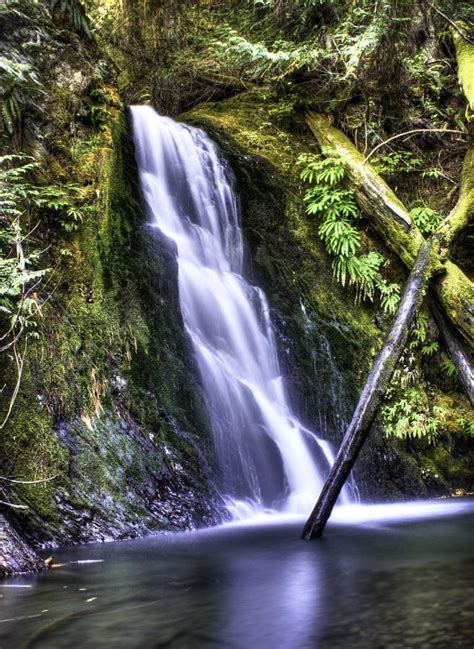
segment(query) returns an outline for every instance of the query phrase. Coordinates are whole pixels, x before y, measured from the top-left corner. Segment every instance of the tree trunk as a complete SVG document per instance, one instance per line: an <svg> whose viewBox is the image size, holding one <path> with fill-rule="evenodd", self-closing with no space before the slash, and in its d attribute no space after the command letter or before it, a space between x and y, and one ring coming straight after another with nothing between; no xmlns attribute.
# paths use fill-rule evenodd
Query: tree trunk
<svg viewBox="0 0 474 649"><path fill-rule="evenodd" d="M409 333L410 324L422 300L429 280L432 274L436 257L433 253L433 238L422 244L407 283L392 324L367 380L350 424L345 435L336 459L315 506L303 530L303 538L309 539L321 536L340 492L351 470L369 431L396 365L404 349Z"/></svg>
<svg viewBox="0 0 474 649"><path fill-rule="evenodd" d="M430 298L430 309L434 317L439 329L440 335L458 371L459 377L464 388L466 394L472 406L474 407L474 368L471 360L468 354L465 350L460 339L442 314L435 300Z"/></svg>
<svg viewBox="0 0 474 649"><path fill-rule="evenodd" d="M474 45L463 37L460 32L469 33L469 26L459 20L457 24L459 31L452 26L450 30L455 47L459 81L468 104L466 111L468 122L472 122L474 117Z"/></svg>
<svg viewBox="0 0 474 649"><path fill-rule="evenodd" d="M441 224L437 230L437 234L446 252L446 254L455 236L467 226L474 219L474 148L469 148L464 159L461 175L460 191L458 201L448 216Z"/></svg>
<svg viewBox="0 0 474 649"><path fill-rule="evenodd" d="M421 245L425 240L418 228L413 224L405 207L383 179L364 161L364 157L344 134L331 125L328 116L311 113L307 117L308 124L320 145L334 148L345 162L350 183L354 187L356 201L374 228L379 233L387 247L395 253L408 268L412 267ZM448 261L443 265L440 257L436 271L444 268L445 272L436 283L435 289L442 309L453 323L455 327L471 346L474 346L474 285L464 273L452 262Z"/></svg>

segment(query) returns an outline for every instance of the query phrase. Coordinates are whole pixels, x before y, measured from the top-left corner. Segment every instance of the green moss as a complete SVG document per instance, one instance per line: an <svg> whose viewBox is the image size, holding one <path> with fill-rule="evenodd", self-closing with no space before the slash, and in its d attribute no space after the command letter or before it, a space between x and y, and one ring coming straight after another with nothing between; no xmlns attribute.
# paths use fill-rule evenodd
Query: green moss
<svg viewBox="0 0 474 649"><path fill-rule="evenodd" d="M459 80L468 103L468 119L472 120L474 113L474 45L461 36L460 32L451 27L451 33L455 46ZM468 34L469 26L459 20L458 27Z"/></svg>
<svg viewBox="0 0 474 649"><path fill-rule="evenodd" d="M44 401L44 396L39 390L39 382L26 370L23 375L21 392L15 403L6 431L0 438L0 455L3 459L2 473L23 481L48 480L40 483L17 485L16 498L30 507L42 517L48 520L56 520L56 510L54 502L54 494L57 486L63 484L68 462L68 453L61 445L56 436L51 434L52 416Z"/></svg>

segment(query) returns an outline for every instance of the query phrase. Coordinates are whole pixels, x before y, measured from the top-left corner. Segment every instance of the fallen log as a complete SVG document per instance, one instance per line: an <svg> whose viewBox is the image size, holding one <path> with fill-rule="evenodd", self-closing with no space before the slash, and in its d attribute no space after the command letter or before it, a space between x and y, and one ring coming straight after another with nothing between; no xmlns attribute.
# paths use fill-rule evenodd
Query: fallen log
<svg viewBox="0 0 474 649"><path fill-rule="evenodd" d="M396 254L407 268L411 269L420 247L425 240L420 231L412 221L405 207L386 183L369 164L365 163L364 157L346 136L332 125L329 116L311 113L307 117L308 124L320 145L332 148L339 154L345 163L349 181L354 190L357 203L374 228L378 232L387 248ZM444 265L445 272L439 279L435 288L442 309L471 347L474 346L474 285L464 273L452 262L447 261ZM443 259L439 257L437 270L443 269Z"/></svg>
<svg viewBox="0 0 474 649"><path fill-rule="evenodd" d="M319 537L323 531L341 490L355 462L369 431L397 363L404 349L409 333L410 325L423 298L435 266L434 239L422 243L392 323L369 375L333 466L320 494L319 498L304 528L302 538L307 539Z"/></svg>
<svg viewBox="0 0 474 649"><path fill-rule="evenodd" d="M463 384L464 390L472 406L474 407L474 367L470 357L464 348L460 339L452 328L450 324L442 314L435 300L431 298L429 301L430 309L434 317L444 344L457 369L461 383Z"/></svg>
<svg viewBox="0 0 474 649"><path fill-rule="evenodd" d="M374 170L370 164L366 163L364 157L351 142L349 138L331 124L332 118L327 115L323 115L312 112L307 115L307 122L316 139L321 147L328 147L335 151L344 162L349 181L354 192L356 200L363 213L368 216L386 244L403 262L407 267L411 268L424 239L421 233L413 223L405 207L388 185Z"/></svg>

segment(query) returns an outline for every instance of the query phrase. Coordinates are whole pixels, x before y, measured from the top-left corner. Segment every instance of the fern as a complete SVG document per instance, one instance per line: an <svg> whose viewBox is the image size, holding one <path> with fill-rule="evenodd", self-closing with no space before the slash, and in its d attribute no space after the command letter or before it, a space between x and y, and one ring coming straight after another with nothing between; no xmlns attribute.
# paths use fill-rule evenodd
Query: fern
<svg viewBox="0 0 474 649"><path fill-rule="evenodd" d="M241 35L234 29L225 25L221 30L219 39L212 42L209 48L209 54L219 61L219 69L226 65L236 74L256 81L263 80L279 81L292 74L315 61L317 49L313 41L304 42L300 45L295 45L292 41L276 40L270 46L263 42L253 42Z"/></svg>
<svg viewBox="0 0 474 649"><path fill-rule="evenodd" d="M424 356L428 356L433 354L434 353L439 350L439 343L435 341L431 341L433 342L427 343L428 344L422 346L421 351L421 352Z"/></svg>
<svg viewBox="0 0 474 649"><path fill-rule="evenodd" d="M446 414L445 408L441 406L431 405L425 392L412 385L404 384L399 381L395 391L392 380L392 391L389 395L389 402L382 407L382 414L386 435L400 439L425 439L432 444L436 442L440 434L440 427L444 422ZM396 392L398 398L394 397Z"/></svg>
<svg viewBox="0 0 474 649"><path fill-rule="evenodd" d="M428 235L433 233L437 228L441 222L442 218L440 214L431 208L423 206L424 207L416 207L409 211L410 216L422 233Z"/></svg>
<svg viewBox="0 0 474 649"><path fill-rule="evenodd" d="M416 158L411 152L403 151L393 152L377 158L372 161L372 166L380 175L393 176L403 173L409 174L418 171L423 164L423 162L420 158Z"/></svg>
<svg viewBox="0 0 474 649"><path fill-rule="evenodd" d="M441 369L445 375L451 378L454 378L458 376L458 371L455 365L451 359L445 359L441 364Z"/></svg>
<svg viewBox="0 0 474 649"><path fill-rule="evenodd" d="M324 147L320 155L301 155L297 162L304 166L300 174L302 181L310 185L304 196L307 214L316 216L320 219L318 233L328 252L334 256L332 267L334 278L344 286L348 284L354 287L357 301L365 299L373 300L376 293L379 293L381 306L386 313L394 313L398 304L400 291L398 284L386 282L381 273L381 269L386 263L385 257L374 251L363 254L358 254L361 244L361 234L354 224L361 216L352 191L343 188L342 183L345 173L345 166L343 160L334 150Z"/></svg>
<svg viewBox="0 0 474 649"><path fill-rule="evenodd" d="M400 285L396 283L390 283L388 282L380 276L377 277L377 289L379 290L382 309L387 313L394 314L397 308L400 298Z"/></svg>
<svg viewBox="0 0 474 649"><path fill-rule="evenodd" d="M87 38L91 39L92 37L89 20L81 3L77 0L50 0L49 7L50 13L53 14L57 8L62 14L68 14L75 29L77 31L84 34Z"/></svg>
<svg viewBox="0 0 474 649"><path fill-rule="evenodd" d="M21 120L24 109L33 106L37 108L34 99L37 94L43 92L41 83L39 82L35 68L27 62L17 50L12 49L9 53L9 58L0 55L1 91L1 118L6 131L13 137L20 129Z"/></svg>

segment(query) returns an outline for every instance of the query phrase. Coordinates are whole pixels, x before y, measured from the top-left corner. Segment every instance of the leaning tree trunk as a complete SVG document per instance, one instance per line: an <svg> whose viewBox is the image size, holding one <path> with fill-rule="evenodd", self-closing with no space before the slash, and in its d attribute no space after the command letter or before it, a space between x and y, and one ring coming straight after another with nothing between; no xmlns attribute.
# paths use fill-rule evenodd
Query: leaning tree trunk
<svg viewBox="0 0 474 649"><path fill-rule="evenodd" d="M422 244L414 266L411 272L391 327L385 339L383 346L376 359L363 390L354 414L343 440L338 454L316 504L303 530L303 538L309 539L321 536L341 490L355 462L369 431L396 365L404 349L409 333L410 325L422 300L429 280L433 272L435 255L433 255L433 238Z"/></svg>
<svg viewBox="0 0 474 649"><path fill-rule="evenodd" d="M452 359L458 371L459 377L465 392L472 406L474 407L474 366L468 353L464 348L462 342L452 328L449 322L446 321L434 299L429 299L430 309L438 326L441 338Z"/></svg>

